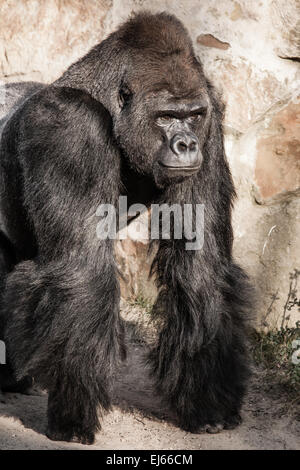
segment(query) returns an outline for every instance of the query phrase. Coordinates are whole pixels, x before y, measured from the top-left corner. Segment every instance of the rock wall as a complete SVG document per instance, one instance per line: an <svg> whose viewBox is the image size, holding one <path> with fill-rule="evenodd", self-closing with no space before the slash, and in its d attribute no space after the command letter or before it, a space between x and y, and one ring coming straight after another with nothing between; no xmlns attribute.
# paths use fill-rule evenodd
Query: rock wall
<svg viewBox="0 0 300 470"><path fill-rule="evenodd" d="M6 81L27 80L39 80L45 82L50 82L59 77L64 69L83 55L94 45L102 39L104 32L103 24L108 11L112 4L111 0L0 0L0 78Z"/></svg>
<svg viewBox="0 0 300 470"><path fill-rule="evenodd" d="M257 290L257 311L258 325L271 328L283 324L288 320L292 323L300 319L296 298L300 299L300 157L300 66L300 5L299 0L202 0L82 0L0 0L0 80L9 81L36 79L47 82L53 80L70 64L111 31L134 10L168 11L176 14L187 26L193 38L196 51L202 62L207 75L222 93L226 103L225 138L227 153L238 194L234 212L235 257L248 271ZM125 240L118 243L119 260L128 282L127 286L123 285L124 296L141 294L145 297L155 296L153 284L147 280L147 250L148 246L137 230L132 240Z"/></svg>

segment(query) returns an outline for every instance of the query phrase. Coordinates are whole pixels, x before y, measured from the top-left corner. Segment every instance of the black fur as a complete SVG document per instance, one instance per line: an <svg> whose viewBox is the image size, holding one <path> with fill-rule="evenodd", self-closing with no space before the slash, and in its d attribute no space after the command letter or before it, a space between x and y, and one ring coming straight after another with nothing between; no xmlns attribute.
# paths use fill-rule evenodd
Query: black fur
<svg viewBox="0 0 300 470"><path fill-rule="evenodd" d="M102 202L117 205L119 194L127 194L130 202L156 202L205 204L205 235L203 248L198 251L185 251L185 240L160 240L153 268L160 290L158 305L165 306L158 340L148 353L138 354L138 370L144 370L154 396L161 395L182 428L194 432L218 430L238 424L241 404L249 371L246 347L246 315L249 291L246 275L232 260L231 206L234 190L223 147L222 122L223 108L211 85L207 81L195 56L187 32L175 17L166 14L152 15L144 13L135 16L69 68L61 78L51 85L25 88L17 109L9 115L2 132L0 155L1 203L0 233L1 313L2 332L9 354L9 365L1 371L2 389L6 387L8 370L13 374L17 388L29 375L48 390L48 436L53 439L93 442L95 432L100 426L97 411L109 409L114 392L114 382L123 381L116 376L126 355L125 327L119 316L119 284L112 240L99 241L96 236L96 209ZM169 179L156 161L165 147L160 131L153 125L153 112L165 100L165 93L172 94L178 102L204 95L208 104L207 114L195 130L202 148L203 164L196 175ZM135 375L133 354L129 361Z"/></svg>

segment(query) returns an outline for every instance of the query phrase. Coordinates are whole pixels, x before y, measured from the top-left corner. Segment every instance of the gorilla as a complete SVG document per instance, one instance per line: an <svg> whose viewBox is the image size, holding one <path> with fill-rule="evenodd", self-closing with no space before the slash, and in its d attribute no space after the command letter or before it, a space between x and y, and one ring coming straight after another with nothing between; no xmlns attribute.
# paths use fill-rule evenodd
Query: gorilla
<svg viewBox="0 0 300 470"><path fill-rule="evenodd" d="M7 102L2 108L0 160L1 197L0 212L1 339L5 341L8 356L6 365L1 365L1 391L26 391L33 381L48 392L48 420L47 435L50 439L91 443L100 425L100 413L110 409L117 372L128 364L126 357L130 336L119 312L120 293L119 282L120 273L116 263L113 239L97 239L96 228L100 218L95 215L99 204L110 204L117 208L119 196L127 196L130 203L191 204L194 210L199 203L204 205L204 244L200 250L185 250L185 236L156 239L157 251L151 268L159 288L160 324L157 340L144 353L144 373L152 379L153 395L160 396L175 416L178 427L191 432L213 432L234 427L240 423L240 410L249 374L247 334L251 289L246 275L232 259L231 209L235 191L224 152L222 128L223 107L213 87L204 75L201 64L195 55L190 37L180 20L166 13L152 14L144 12L133 16L86 55L68 68L58 80L48 86L36 83L10 84L5 87Z"/></svg>

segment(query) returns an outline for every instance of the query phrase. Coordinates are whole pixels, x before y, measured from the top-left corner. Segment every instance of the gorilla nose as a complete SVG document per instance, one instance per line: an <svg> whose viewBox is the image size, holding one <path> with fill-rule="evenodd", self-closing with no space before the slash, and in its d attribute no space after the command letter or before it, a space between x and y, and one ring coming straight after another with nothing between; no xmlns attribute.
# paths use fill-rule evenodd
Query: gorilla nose
<svg viewBox="0 0 300 470"><path fill-rule="evenodd" d="M202 154L199 147L199 143L198 139L195 134L189 133L185 133L181 132L175 134L171 139L169 143L170 148L171 152L169 152L163 157L161 162L160 162L163 166L168 167L169 171L173 170L174 173L179 171L187 173L193 172L199 168L202 162Z"/></svg>
<svg viewBox="0 0 300 470"><path fill-rule="evenodd" d="M197 153L199 149L198 141L197 137L191 134L184 133L186 134L178 134L174 135L172 139L171 138L170 146L172 150L176 155L180 156L181 154L192 153Z"/></svg>

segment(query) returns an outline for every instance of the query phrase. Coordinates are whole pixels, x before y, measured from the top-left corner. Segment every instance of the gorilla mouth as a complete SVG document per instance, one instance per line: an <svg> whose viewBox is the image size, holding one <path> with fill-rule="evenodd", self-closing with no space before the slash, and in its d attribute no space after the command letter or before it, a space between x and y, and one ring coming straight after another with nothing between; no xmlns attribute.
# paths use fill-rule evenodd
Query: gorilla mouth
<svg viewBox="0 0 300 470"><path fill-rule="evenodd" d="M162 167L166 170L175 175L176 174L191 174L197 172L200 168L201 165L193 166L183 166L177 165L179 166L173 166L165 165L164 163L160 162L159 162Z"/></svg>

